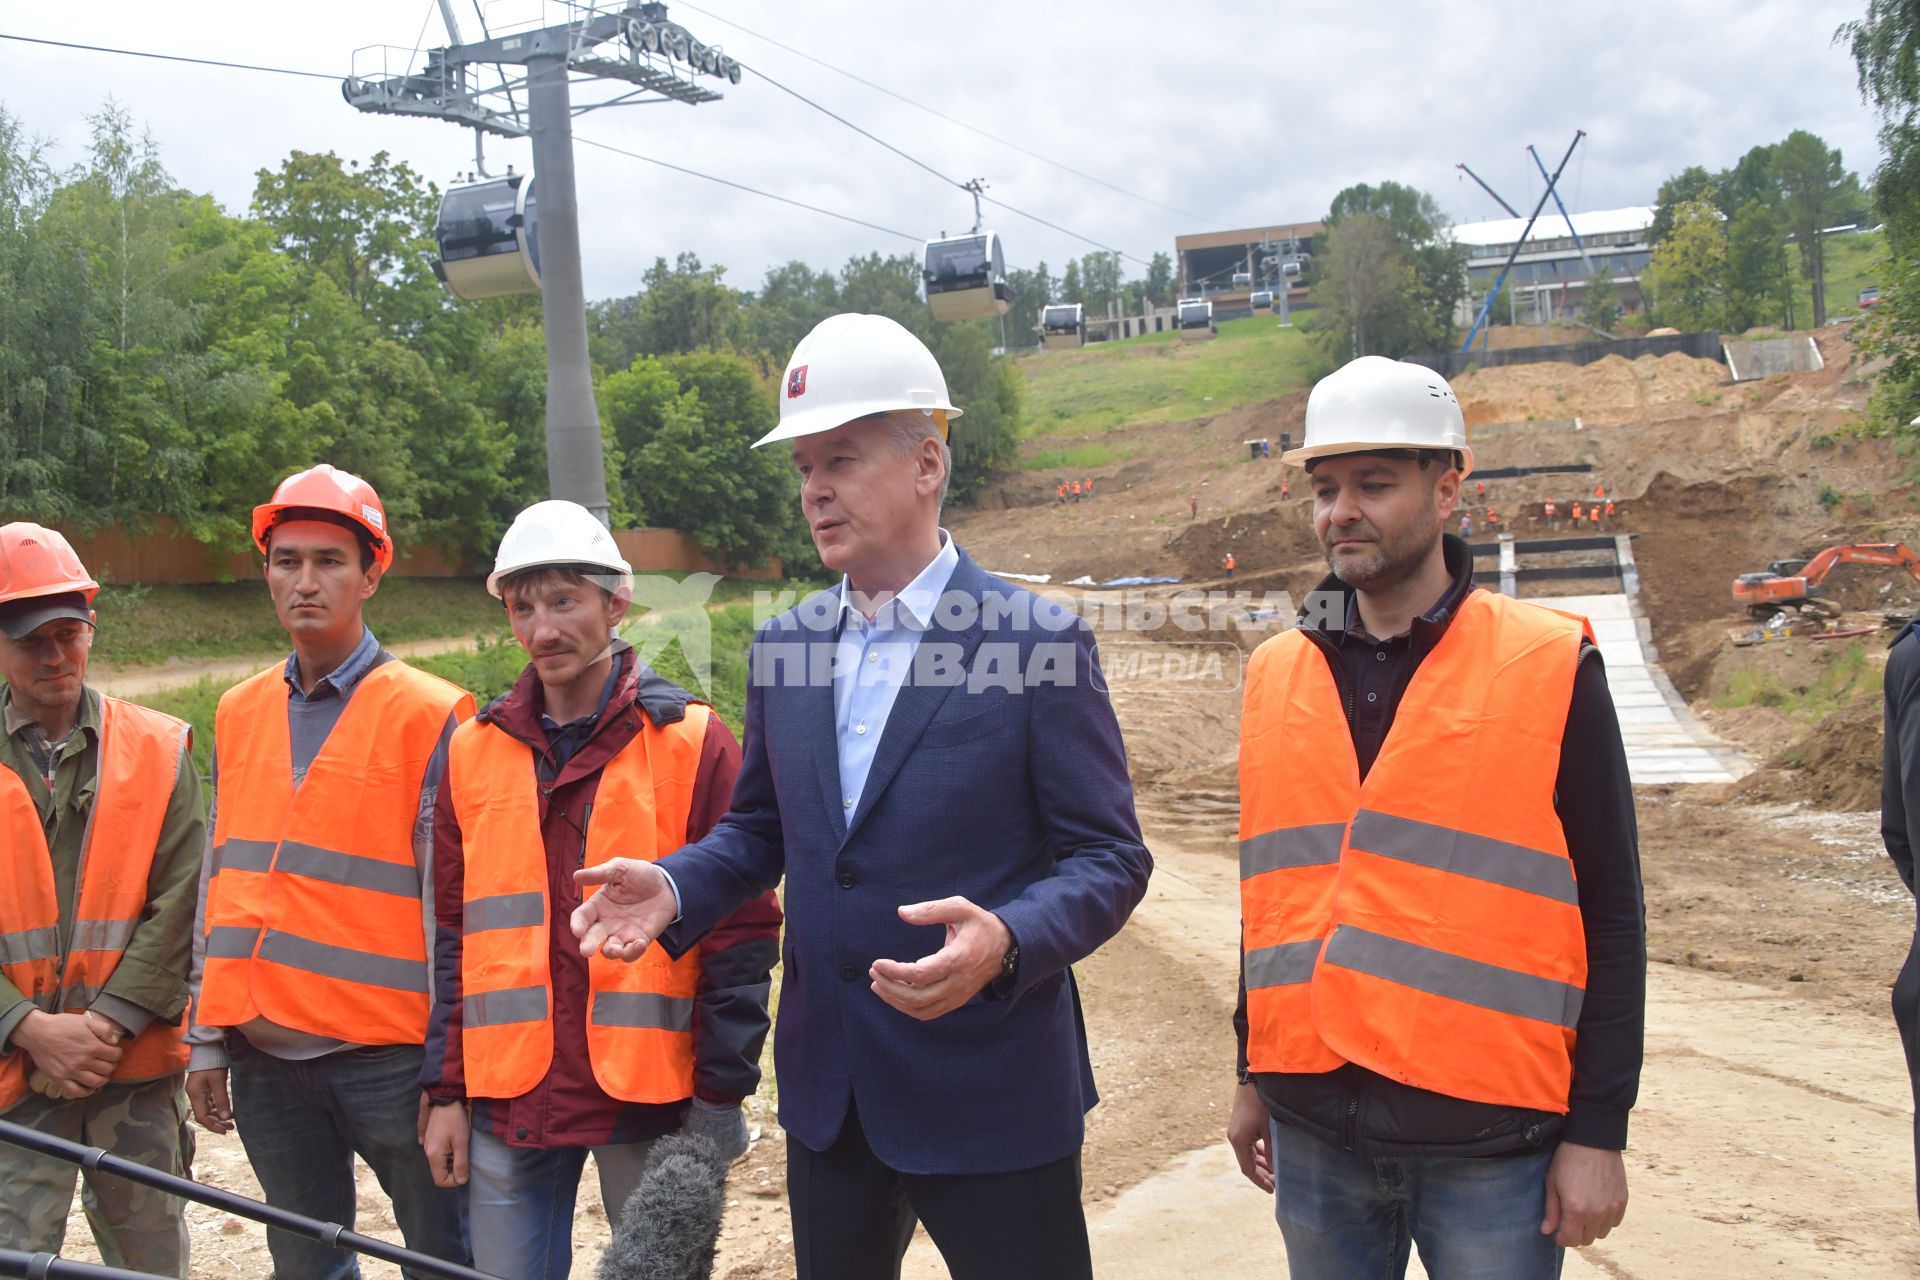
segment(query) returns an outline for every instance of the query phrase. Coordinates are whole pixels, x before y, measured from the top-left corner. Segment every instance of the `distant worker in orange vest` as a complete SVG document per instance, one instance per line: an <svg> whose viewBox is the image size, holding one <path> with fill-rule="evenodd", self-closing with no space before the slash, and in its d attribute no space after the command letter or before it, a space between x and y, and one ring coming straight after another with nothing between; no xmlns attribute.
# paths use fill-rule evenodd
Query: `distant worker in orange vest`
<svg viewBox="0 0 1920 1280"><path fill-rule="evenodd" d="M1435 1274L1541 1280L1560 1275L1563 1251L1603 1237L1622 1220L1628 1198L1622 1150L1641 1068L1646 958L1631 782L1600 655L1585 620L1476 587L1469 547L1442 534L1474 463L1458 403L1444 381L1421 366L1364 356L1317 383L1306 406L1305 445L1284 460L1309 469L1317 531L1333 572L1309 594L1299 625L1262 643L1246 670L1240 756L1241 1000L1235 1023L1241 1049L1227 1135L1247 1179L1272 1194L1293 1278L1398 1274L1416 1246ZM1484 786L1487 761L1499 761L1500 786Z"/></svg>
<svg viewBox="0 0 1920 1280"><path fill-rule="evenodd" d="M1600 527L1601 511L1601 507L1598 503L1592 505L1588 508L1589 524L1596 530Z"/></svg>
<svg viewBox="0 0 1920 1280"><path fill-rule="evenodd" d="M1611 528L1613 526L1616 508L1613 500L1608 499L1605 504L1604 511L1607 527Z"/></svg>
<svg viewBox="0 0 1920 1280"><path fill-rule="evenodd" d="M1581 501L1576 499L1571 506L1571 518L1574 529L1577 531L1583 518L1583 507Z"/></svg>
<svg viewBox="0 0 1920 1280"><path fill-rule="evenodd" d="M323 463L287 478L253 514L252 528L272 602L294 648L288 660L243 681L222 695L215 718L213 832L202 875L194 939L188 1097L198 1122L217 1133L238 1132L268 1204L351 1227L355 1217L354 1156L373 1169L408 1247L462 1265L470 1260L459 1194L436 1186L417 1136L425 1101L419 1085L429 1006L432 821L454 727L474 713L473 698L451 683L414 669L384 649L363 621L363 608L394 561L394 542L379 495L366 480ZM345 1280L356 1274L351 1256L324 1243L268 1228L275 1276Z"/></svg>
<svg viewBox="0 0 1920 1280"><path fill-rule="evenodd" d="M436 986L423 1079L432 1104L423 1141L439 1184L468 1187L475 1268L502 1277L563 1280L572 1261L572 1208L587 1151L592 1151L610 1224L616 1230L658 1138L679 1129L701 1136L728 1162L749 1145L741 1101L758 1090L772 970L779 958L780 908L770 891L736 910L681 959L632 964L581 955L570 934L552 929L581 903L572 872L618 856L654 860L702 837L728 812L741 747L708 705L656 673L617 632L633 598L632 570L604 526L585 507L556 499L523 510L502 539L489 585L530 661L510 690L454 733L435 815Z"/></svg>
<svg viewBox="0 0 1920 1280"><path fill-rule="evenodd" d="M1489 507L1486 512L1486 522L1489 533L1497 536L1500 531L1501 519L1496 509Z"/></svg>
<svg viewBox="0 0 1920 1280"><path fill-rule="evenodd" d="M1088 498L1093 497L1094 487L1094 482L1092 478L1088 478L1085 482L1085 491Z"/></svg>
<svg viewBox="0 0 1920 1280"><path fill-rule="evenodd" d="M1597 483L1595 488L1594 495L1595 499L1599 500L1603 500L1607 497L1604 483Z"/></svg>
<svg viewBox="0 0 1920 1280"><path fill-rule="evenodd" d="M1236 563L1234 555L1230 551L1224 556L1223 563L1227 581L1232 582Z"/></svg>
<svg viewBox="0 0 1920 1280"><path fill-rule="evenodd" d="M1480 481L1476 481L1476 497L1484 499L1486 491L1484 482Z"/></svg>
<svg viewBox="0 0 1920 1280"><path fill-rule="evenodd" d="M91 606L99 587L62 534L25 521L0 526L0 806L6 856L0 875L0 1109L6 1120L56 1138L92 1146L160 1172L182 1176L192 1161L177 1107L188 1058L183 1032L195 891L206 826L186 723L101 694L84 682L97 620ZM7 1146L0 1158L7 1193L0 1197L0 1241L32 1253L61 1254L77 1175L94 1240L108 1266L174 1277L186 1277L190 1242L179 1198L129 1181Z"/></svg>
<svg viewBox="0 0 1920 1280"><path fill-rule="evenodd" d="M1072 482L1071 489L1074 501L1076 504L1080 501L1082 490L1081 482L1078 479Z"/></svg>
<svg viewBox="0 0 1920 1280"><path fill-rule="evenodd" d="M1559 528L1558 516L1556 503L1550 498L1543 503L1543 511L1544 517L1551 531L1557 532Z"/></svg>
<svg viewBox="0 0 1920 1280"><path fill-rule="evenodd" d="M1280 490L1282 501L1285 502L1290 498L1290 484L1287 478L1283 477Z"/></svg>
<svg viewBox="0 0 1920 1280"><path fill-rule="evenodd" d="M1064 481L1058 484L1057 489L1057 494L1060 501L1064 503L1067 497L1067 487Z"/></svg>

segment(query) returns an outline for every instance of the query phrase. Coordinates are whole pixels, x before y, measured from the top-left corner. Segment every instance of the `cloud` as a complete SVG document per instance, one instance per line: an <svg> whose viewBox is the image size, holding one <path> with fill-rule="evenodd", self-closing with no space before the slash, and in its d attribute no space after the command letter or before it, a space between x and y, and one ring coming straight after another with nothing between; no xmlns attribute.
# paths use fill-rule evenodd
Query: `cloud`
<svg viewBox="0 0 1920 1280"><path fill-rule="evenodd" d="M1497 0L1442 6L1406 0L1304 9L1197 0L1174 6L984 2L944 8L872 0L705 0L702 7L1111 183L1200 216L1194 219L1124 197L848 80L682 5L668 5L674 21L955 178L985 177L993 198L1145 259L1184 232L1316 219L1344 185L1392 179L1430 191L1458 221L1500 216L1497 207L1452 167L1465 160L1524 212L1543 185L1522 147L1532 141L1551 167L1578 127L1589 131L1562 181L1569 205L1589 209L1650 202L1662 179L1695 162L1714 169L1799 127L1821 134L1865 177L1877 162L1874 119L1857 97L1852 64L1830 35L1864 7L1855 0L1771 0L1734 11L1700 0L1636 6ZM85 158L88 116L110 94L149 126L175 179L243 211L258 171L298 148L361 156L385 149L443 184L472 168L472 134L448 124L356 113L330 83L0 42L0 103L71 164ZM971 224L969 197L750 75L717 103L648 105L589 113L576 121L580 134L850 214L919 238ZM748 287L771 265L796 258L827 268L859 253L912 251L913 243L584 147L577 155L589 295L631 293L651 260L690 250ZM19 34L346 74L360 46L445 42L437 5L345 0L321 7L206 0L189 7L113 2L10 12L4 27ZM1061 264L1090 245L989 206L1013 265ZM485 7L493 25L565 6L504 0ZM489 165L530 165L527 143L488 142ZM473 0L452 0L469 40L479 33Z"/></svg>

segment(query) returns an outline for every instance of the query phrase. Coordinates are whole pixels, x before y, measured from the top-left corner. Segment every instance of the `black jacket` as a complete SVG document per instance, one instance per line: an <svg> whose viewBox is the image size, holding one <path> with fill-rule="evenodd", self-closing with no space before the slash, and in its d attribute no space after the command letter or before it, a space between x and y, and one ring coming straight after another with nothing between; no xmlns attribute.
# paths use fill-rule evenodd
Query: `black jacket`
<svg viewBox="0 0 1920 1280"><path fill-rule="evenodd" d="M1554 795L1577 878L1588 962L1588 983L1580 1017L1568 1115L1467 1101L1401 1084L1352 1063L1323 1074L1262 1073L1253 1079L1274 1118L1347 1151L1368 1155L1493 1155L1529 1150L1563 1139L1599 1148L1624 1149L1628 1114L1636 1098L1642 1052L1645 966L1644 914L1632 793L1620 732L1597 649L1584 645L1570 705ZM1341 594L1341 606L1317 616L1346 620L1345 624L1305 628L1324 654L1350 708L1349 723L1363 779L1378 754L1408 683L1473 589L1467 544L1449 534L1443 541L1452 584L1435 607L1415 621L1409 634L1380 642L1364 633L1348 586L1330 575L1314 590ZM1241 1072L1246 1070L1247 1019L1244 979L1235 1016Z"/></svg>
<svg viewBox="0 0 1920 1280"><path fill-rule="evenodd" d="M1896 636L1888 656L1884 678L1885 716L1885 761L1883 773L1882 833L1885 846L1903 882L1912 890L1915 885L1915 853L1920 844L1920 641L1911 625ZM1893 1015L1902 1040L1916 1097L1920 1099L1920 932L1919 928L1892 990ZM1915 1130L1916 1164L1920 1166L1920 1116L1917 1112Z"/></svg>

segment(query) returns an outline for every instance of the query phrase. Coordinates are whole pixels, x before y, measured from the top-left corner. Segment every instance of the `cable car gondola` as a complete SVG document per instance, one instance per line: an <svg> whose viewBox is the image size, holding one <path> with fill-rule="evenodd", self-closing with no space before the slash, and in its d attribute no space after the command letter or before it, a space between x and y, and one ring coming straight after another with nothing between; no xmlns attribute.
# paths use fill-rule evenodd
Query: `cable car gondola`
<svg viewBox="0 0 1920 1280"><path fill-rule="evenodd" d="M467 301L541 291L534 180L530 174L514 174L450 188L443 198L435 228L439 255L433 267L436 275L456 297Z"/></svg>
<svg viewBox="0 0 1920 1280"><path fill-rule="evenodd" d="M1083 319L1083 307L1079 304L1060 303L1043 305L1040 314L1040 325L1043 336L1043 348L1047 350L1078 349L1085 344L1085 331Z"/></svg>
<svg viewBox="0 0 1920 1280"><path fill-rule="evenodd" d="M1248 271L1237 271L1232 274L1231 280L1233 288L1249 288L1252 283L1252 274Z"/></svg>
<svg viewBox="0 0 1920 1280"><path fill-rule="evenodd" d="M924 282L932 319L941 322L994 317L1006 314L1011 305L1011 291L1007 281L1003 252L996 232L982 231L954 237L933 240L926 243L924 257Z"/></svg>
<svg viewBox="0 0 1920 1280"><path fill-rule="evenodd" d="M1256 290L1250 296L1250 304L1253 315L1269 315L1273 314L1275 296L1273 290Z"/></svg>
<svg viewBox="0 0 1920 1280"><path fill-rule="evenodd" d="M1179 302L1177 313L1177 320L1182 341L1207 341L1214 336L1212 316L1212 303L1204 299L1186 299Z"/></svg>

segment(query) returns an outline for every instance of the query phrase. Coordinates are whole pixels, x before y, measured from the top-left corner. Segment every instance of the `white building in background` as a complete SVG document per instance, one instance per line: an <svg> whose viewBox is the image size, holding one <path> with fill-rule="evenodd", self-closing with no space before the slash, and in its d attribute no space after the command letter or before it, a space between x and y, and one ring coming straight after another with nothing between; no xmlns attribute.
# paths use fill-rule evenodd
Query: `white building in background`
<svg viewBox="0 0 1920 1280"><path fill-rule="evenodd" d="M1492 318L1498 322L1540 323L1543 309L1549 317L1583 312L1586 286L1599 271L1610 272L1619 306L1630 309L1641 306L1639 279L1652 254L1648 236L1656 212L1652 205L1572 213L1572 223L1585 249L1584 255L1557 209L1543 210L1510 272ZM1455 241L1468 249L1469 290L1458 322L1463 329L1470 324L1527 224L1523 218L1457 224L1452 230Z"/></svg>

